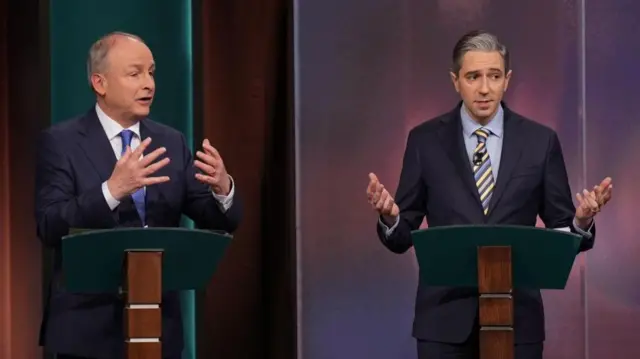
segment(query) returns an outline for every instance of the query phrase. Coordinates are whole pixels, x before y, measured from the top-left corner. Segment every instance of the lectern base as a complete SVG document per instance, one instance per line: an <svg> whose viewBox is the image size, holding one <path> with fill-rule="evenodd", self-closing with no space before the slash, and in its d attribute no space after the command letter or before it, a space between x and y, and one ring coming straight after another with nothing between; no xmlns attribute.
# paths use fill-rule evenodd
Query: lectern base
<svg viewBox="0 0 640 359"><path fill-rule="evenodd" d="M514 334L513 330L505 328L506 329L491 329L480 330L479 336L480 352L480 359L514 359Z"/></svg>
<svg viewBox="0 0 640 359"><path fill-rule="evenodd" d="M125 254L124 272L125 294L124 325L126 352L126 359L162 359L161 337L162 329L161 308L162 290L162 251L143 251L127 250Z"/></svg>
<svg viewBox="0 0 640 359"><path fill-rule="evenodd" d="M479 320L480 328L479 339L480 359L514 359L513 309L512 286L511 246L483 246L478 248L478 264L479 304Z"/></svg>
<svg viewBox="0 0 640 359"><path fill-rule="evenodd" d="M162 350L160 342L136 342L132 343L126 343L126 359L149 359L162 358Z"/></svg>

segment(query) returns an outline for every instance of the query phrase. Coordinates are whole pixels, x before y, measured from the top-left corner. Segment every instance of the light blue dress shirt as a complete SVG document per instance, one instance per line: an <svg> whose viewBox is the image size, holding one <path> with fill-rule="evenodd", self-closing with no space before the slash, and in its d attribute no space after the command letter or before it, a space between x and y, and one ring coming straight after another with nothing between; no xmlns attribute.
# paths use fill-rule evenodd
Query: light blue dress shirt
<svg viewBox="0 0 640 359"><path fill-rule="evenodd" d="M482 126L472 119L463 106L461 106L460 113L461 111L462 126L464 141L470 163L472 164L473 160L473 153L478 143L478 139L474 132L480 128L484 128L490 131L490 134L486 141L486 145L491 163L492 172L495 182L497 179L502 149L503 137L504 115L502 106L499 106L498 110L495 115L486 126Z"/></svg>

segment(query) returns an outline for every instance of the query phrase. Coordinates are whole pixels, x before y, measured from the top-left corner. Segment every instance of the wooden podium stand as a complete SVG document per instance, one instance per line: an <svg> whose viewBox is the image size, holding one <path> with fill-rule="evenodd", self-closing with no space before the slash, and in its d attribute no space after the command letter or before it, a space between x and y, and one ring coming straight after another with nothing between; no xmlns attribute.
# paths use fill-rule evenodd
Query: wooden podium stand
<svg viewBox="0 0 640 359"><path fill-rule="evenodd" d="M162 293L166 291L203 289L210 280L232 237L226 234L208 231L177 228L125 228L119 229L90 231L84 230L74 230L71 235L64 237L62 243L63 271L65 275L65 285L69 291L77 293L120 293L124 299L124 317L123 339L125 343L125 358L130 359L162 359Z"/></svg>
<svg viewBox="0 0 640 359"><path fill-rule="evenodd" d="M124 327L126 359L162 359L161 335L162 331L161 311L162 287L162 251L125 251L124 289L123 293L125 298Z"/></svg>
<svg viewBox="0 0 640 359"><path fill-rule="evenodd" d="M417 230L412 233L414 246L419 266L420 282L424 285L458 287L477 287L479 296L480 352L480 359L514 359L514 307L512 293L514 288L543 289L564 289L582 238L571 233L533 227L513 226L451 226Z"/></svg>
<svg viewBox="0 0 640 359"><path fill-rule="evenodd" d="M512 279L511 246L483 246L478 248L478 286L479 294L480 358L514 359L513 303L512 292Z"/></svg>

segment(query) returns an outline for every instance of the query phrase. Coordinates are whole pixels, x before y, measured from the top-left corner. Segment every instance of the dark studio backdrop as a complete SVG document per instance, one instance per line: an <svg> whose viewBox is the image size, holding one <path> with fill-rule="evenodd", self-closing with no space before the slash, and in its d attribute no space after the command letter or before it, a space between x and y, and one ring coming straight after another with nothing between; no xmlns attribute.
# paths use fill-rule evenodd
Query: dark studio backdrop
<svg viewBox="0 0 640 359"><path fill-rule="evenodd" d="M413 251L399 256L384 249L375 235L375 218L364 198L368 172L375 171L388 188L396 189L407 133L413 126L452 107L458 100L448 78L451 48L461 34L478 26L494 32L511 47L514 76L505 100L516 111L554 128L561 138L573 192L590 187L607 175L614 177L614 199L598 217L598 238L594 250L577 258L566 291L544 291L547 327L546 359L637 358L640 314L638 221L635 217L640 129L634 96L639 78L635 67L640 59L637 16L640 4L629 0L483 0L475 1L453 0L222 0L160 1L0 0L0 358L39 359L43 356L36 343L43 299L43 284L48 274L48 258L36 238L33 220L33 179L36 134L46 126L87 110L93 103L85 75L85 56L92 42L107 31L120 30L138 33L149 43L158 63L157 96L152 117L183 131L196 149L206 135L221 152L244 197L245 218L228 253L205 292L184 294L188 342L184 359L250 358L305 359L363 358L416 358L415 343L410 334L417 275Z"/></svg>
<svg viewBox="0 0 640 359"><path fill-rule="evenodd" d="M104 33L117 30L139 34L153 51L157 65L157 96L150 116L183 132L194 149L199 147L206 136L221 153L241 192L245 207L245 218L215 276L204 292L183 294L187 343L184 359L203 358L292 358L295 350L294 283L293 218L292 123L290 104L291 63L289 33L292 11L289 0L236 1L214 0L157 1L145 0L90 1L0 0L0 189L0 358L37 359L44 357L37 340L46 280L49 274L48 252L42 249L35 235L33 199L35 142L38 132L50 125L87 111L95 102L87 83L85 62L89 46Z"/></svg>

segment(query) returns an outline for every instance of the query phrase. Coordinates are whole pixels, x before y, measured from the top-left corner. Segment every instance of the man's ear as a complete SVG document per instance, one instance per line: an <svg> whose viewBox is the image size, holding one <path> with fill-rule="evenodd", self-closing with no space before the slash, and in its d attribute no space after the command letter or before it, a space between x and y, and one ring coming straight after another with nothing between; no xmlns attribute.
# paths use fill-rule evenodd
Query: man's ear
<svg viewBox="0 0 640 359"><path fill-rule="evenodd" d="M509 82L511 78L512 74L512 70L509 70L506 75L505 78L505 84L504 91L506 92L509 85Z"/></svg>
<svg viewBox="0 0 640 359"><path fill-rule="evenodd" d="M458 75L451 71L449 72L450 76L450 77L456 91L457 92L459 93L459 88Z"/></svg>
<svg viewBox="0 0 640 359"><path fill-rule="evenodd" d="M93 90L98 94L102 96L106 93L106 89L107 85L106 80L102 75L95 73L91 75L91 82Z"/></svg>

